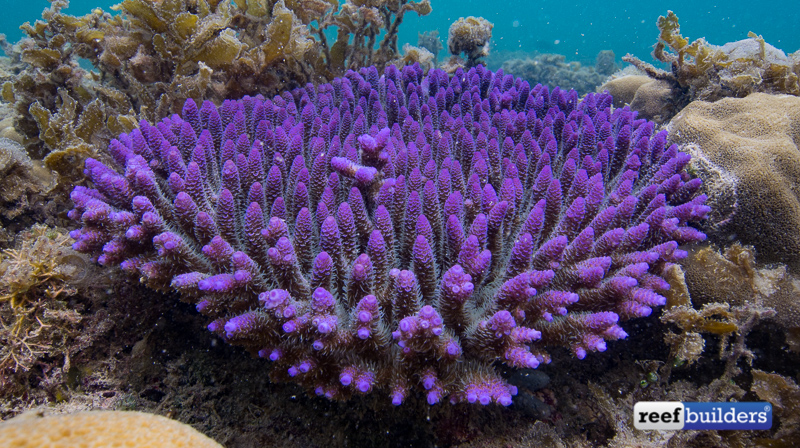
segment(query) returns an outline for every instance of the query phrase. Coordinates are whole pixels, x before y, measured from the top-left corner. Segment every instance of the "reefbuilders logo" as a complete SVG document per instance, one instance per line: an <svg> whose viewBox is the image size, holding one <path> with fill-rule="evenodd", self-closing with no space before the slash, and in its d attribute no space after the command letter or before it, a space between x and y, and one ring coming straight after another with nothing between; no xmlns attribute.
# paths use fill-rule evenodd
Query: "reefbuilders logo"
<svg viewBox="0 0 800 448"><path fill-rule="evenodd" d="M772 405L767 402L713 402L709 403L689 402L637 402L634 407L634 428L641 430L763 430L770 429L772 425Z"/></svg>

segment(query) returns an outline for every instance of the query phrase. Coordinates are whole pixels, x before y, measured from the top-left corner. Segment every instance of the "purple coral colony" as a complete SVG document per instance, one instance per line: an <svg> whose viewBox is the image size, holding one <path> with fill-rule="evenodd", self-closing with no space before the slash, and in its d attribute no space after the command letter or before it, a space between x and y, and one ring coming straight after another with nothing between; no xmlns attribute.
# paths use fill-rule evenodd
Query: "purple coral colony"
<svg viewBox="0 0 800 448"><path fill-rule="evenodd" d="M703 219L708 211L699 183L684 171L690 157L667 144L666 133L626 108L612 110L609 94L589 94L580 101L576 92L549 88L478 67L449 76L440 70L390 66L381 77L375 67L350 72L328 84L295 89L274 98L250 97L221 104L186 102L182 112L153 125L142 120L139 128L110 142L108 164L89 158L85 169L95 188L75 187L70 217L83 223L73 234L76 250L92 254L101 265L119 265L156 290L177 290L211 320L208 330L271 361L273 380L291 381L332 400L380 390L396 405L420 391L431 405L441 401L510 404L517 390L496 371L497 364L529 369L550 361L549 349L566 346L577 358L606 349L606 342L627 337L619 322L650 314L653 307L665 304L663 269L687 254L677 246L706 238L686 223Z"/></svg>

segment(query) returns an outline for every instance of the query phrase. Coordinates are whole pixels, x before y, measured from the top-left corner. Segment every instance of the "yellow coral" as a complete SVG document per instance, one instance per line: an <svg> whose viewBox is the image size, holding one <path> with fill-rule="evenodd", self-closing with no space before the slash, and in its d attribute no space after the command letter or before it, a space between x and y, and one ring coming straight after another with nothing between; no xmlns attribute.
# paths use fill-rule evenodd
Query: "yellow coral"
<svg viewBox="0 0 800 448"><path fill-rule="evenodd" d="M91 411L65 415L38 416L24 414L16 418L0 423L0 445L18 448L98 448L105 447L134 448L221 448L222 446L188 425L157 415L131 411Z"/></svg>

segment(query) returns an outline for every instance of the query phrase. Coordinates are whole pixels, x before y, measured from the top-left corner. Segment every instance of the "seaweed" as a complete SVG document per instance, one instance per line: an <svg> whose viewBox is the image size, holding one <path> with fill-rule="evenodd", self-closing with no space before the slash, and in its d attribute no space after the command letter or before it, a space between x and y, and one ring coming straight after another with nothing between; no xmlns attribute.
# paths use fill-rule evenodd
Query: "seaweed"
<svg viewBox="0 0 800 448"><path fill-rule="evenodd" d="M630 63L654 79L666 82L672 91L673 103L680 105L672 113L677 113L682 107L694 100L714 101L727 97L744 97L754 92L800 95L800 51L787 55L779 49L765 42L762 36L750 32L747 39L728 43L721 46L710 44L703 37L692 41L681 34L679 20L675 12L669 11L666 16L660 16L657 22L659 37L652 55L657 61L669 64L670 71L661 70L631 54L626 55L622 60Z"/></svg>
<svg viewBox="0 0 800 448"><path fill-rule="evenodd" d="M796 446L800 441L800 432L797 427L800 422L800 415L797 411L800 401L800 388L793 379L777 374L753 369L753 381L751 390L762 400L767 401L773 405L775 413L780 422L777 430L771 437L758 440L759 446L771 447L775 448Z"/></svg>
<svg viewBox="0 0 800 448"><path fill-rule="evenodd" d="M44 11L42 20L21 27L28 37L13 47L5 46L6 51L25 65L21 72L2 85L3 100L13 103L19 116L16 125L32 158L40 159L70 182L82 180L82 161L87 157L100 157L99 150L115 135L132 130L141 119L154 121L179 111L187 98L218 102L250 95L271 95L310 83L325 82L350 70L375 64L381 71L387 64L401 61L397 45L397 33L406 13L412 11L423 16L431 11L429 0L347 0L340 5L337 0L188 0L125 0L114 8L120 13L114 16L98 8L80 18L61 13L70 3L66 0L51 0L51 7ZM327 41L335 33L335 41ZM416 62L420 57L406 59Z"/></svg>
<svg viewBox="0 0 800 448"><path fill-rule="evenodd" d="M25 225L19 217L44 203L46 198L56 185L55 177L51 171L42 166L41 162L31 160L20 144L7 138L0 137L0 241L7 242L11 240L13 235L20 225Z"/></svg>
<svg viewBox="0 0 800 448"><path fill-rule="evenodd" d="M0 350L0 389L3 396L18 392L24 385L34 366L44 365L56 358L68 367L70 346L81 333L80 323L83 317L64 300L78 293L75 283L85 275L88 259L70 249L71 239L66 232L40 225L36 225L29 230L20 234L22 239L18 248L4 251L0 259Z"/></svg>

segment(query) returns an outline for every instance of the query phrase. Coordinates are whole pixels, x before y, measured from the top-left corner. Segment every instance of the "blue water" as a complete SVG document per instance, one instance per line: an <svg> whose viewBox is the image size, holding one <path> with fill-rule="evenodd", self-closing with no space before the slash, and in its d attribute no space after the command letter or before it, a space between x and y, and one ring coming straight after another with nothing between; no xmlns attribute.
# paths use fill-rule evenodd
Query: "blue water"
<svg viewBox="0 0 800 448"><path fill-rule="evenodd" d="M788 53L800 50L800 34L797 27L800 22L800 11L797 0L774 0L762 9L750 0L735 0L720 2L689 0L662 2L601 1L547 2L516 0L499 1L455 0L432 0L433 13L420 19L409 15L401 26L400 42L417 43L417 32L436 29L445 41L449 25L460 17L469 15L482 16L494 23L493 38L495 51L536 51L565 54L568 60L591 62L599 51L609 49L614 51L618 57L630 52L648 61L658 34L655 24L657 17L672 8L680 18L683 35L692 38L705 37L710 43L720 44L745 38L749 30L762 35L766 41ZM6 33L13 42L23 36L18 27L21 23L38 19L42 10L50 4L44 0L0 0L7 8L0 17L0 32ZM98 0L72 0L69 10L73 15L83 15L96 6L106 9L118 1Z"/></svg>

